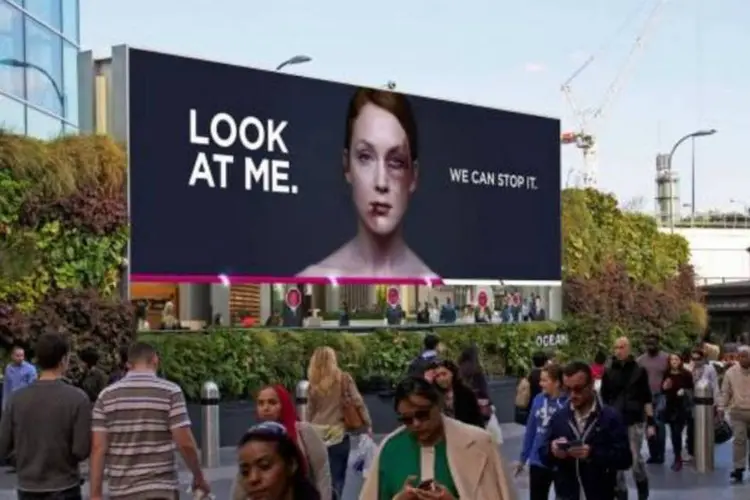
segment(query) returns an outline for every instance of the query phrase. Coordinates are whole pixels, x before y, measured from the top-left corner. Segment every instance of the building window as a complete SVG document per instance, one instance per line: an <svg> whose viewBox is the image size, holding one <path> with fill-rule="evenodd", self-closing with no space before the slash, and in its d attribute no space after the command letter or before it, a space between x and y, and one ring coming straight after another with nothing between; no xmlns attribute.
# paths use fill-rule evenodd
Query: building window
<svg viewBox="0 0 750 500"><path fill-rule="evenodd" d="M25 8L29 13L56 30L62 32L62 9L61 2L65 4L69 0L25 0Z"/></svg>
<svg viewBox="0 0 750 500"><path fill-rule="evenodd" d="M63 131L62 122L60 119L52 117L46 114L28 107L27 112L27 135L41 139L48 140L55 139L62 135Z"/></svg>
<svg viewBox="0 0 750 500"><path fill-rule="evenodd" d="M62 0L62 33L69 39L73 41L78 45L80 43L79 22L79 0Z"/></svg>
<svg viewBox="0 0 750 500"><path fill-rule="evenodd" d="M0 129L9 132L25 135L25 105L20 102L6 96L0 95Z"/></svg>
<svg viewBox="0 0 750 500"><path fill-rule="evenodd" d="M23 27L23 17L22 12L5 0L0 0L0 90L24 98L24 73L22 64L24 60Z"/></svg>
<svg viewBox="0 0 750 500"><path fill-rule="evenodd" d="M79 103L78 73L77 69L78 65L78 49L67 42L63 42L63 83L62 90L64 98L65 110L65 117L69 122L78 125L78 101Z"/></svg>
<svg viewBox="0 0 750 500"><path fill-rule="evenodd" d="M62 84L62 42L61 38L28 17L25 21L26 35L26 95L28 101L61 116L65 115L63 108L65 97Z"/></svg>

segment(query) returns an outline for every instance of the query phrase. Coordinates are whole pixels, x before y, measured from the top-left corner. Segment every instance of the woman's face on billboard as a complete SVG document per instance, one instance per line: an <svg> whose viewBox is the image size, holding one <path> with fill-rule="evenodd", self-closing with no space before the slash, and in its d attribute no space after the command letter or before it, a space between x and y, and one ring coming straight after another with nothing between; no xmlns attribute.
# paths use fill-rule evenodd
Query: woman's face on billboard
<svg viewBox="0 0 750 500"><path fill-rule="evenodd" d="M371 233L381 236L387 236L398 229L408 205L410 195L416 189L417 175L417 166L412 164L407 134L395 116L388 111L369 102L361 110L352 127L351 149L345 153L346 178L352 187L354 203L360 219Z"/></svg>

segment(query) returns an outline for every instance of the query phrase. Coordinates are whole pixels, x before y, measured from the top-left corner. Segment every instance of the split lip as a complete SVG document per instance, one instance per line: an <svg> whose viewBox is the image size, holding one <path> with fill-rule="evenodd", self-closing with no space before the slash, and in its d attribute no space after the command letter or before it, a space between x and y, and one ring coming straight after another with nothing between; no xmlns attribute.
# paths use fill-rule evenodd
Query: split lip
<svg viewBox="0 0 750 500"><path fill-rule="evenodd" d="M391 209L392 205L388 203L378 202L371 202L370 204L370 208L372 212L378 212L387 211Z"/></svg>

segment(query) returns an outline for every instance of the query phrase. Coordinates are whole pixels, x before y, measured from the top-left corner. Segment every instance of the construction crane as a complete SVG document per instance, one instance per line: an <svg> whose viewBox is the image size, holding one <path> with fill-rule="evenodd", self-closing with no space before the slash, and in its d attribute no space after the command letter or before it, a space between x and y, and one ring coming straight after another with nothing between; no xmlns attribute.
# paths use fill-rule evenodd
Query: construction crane
<svg viewBox="0 0 750 500"><path fill-rule="evenodd" d="M562 132L561 139L561 145L575 145L583 152L583 167L577 174L576 184L582 187L596 187L598 170L597 159L597 141L593 131L596 122L602 119L606 111L620 91L634 67L636 57L644 46L647 37L653 30L660 16L662 9L669 0L647 0L647 3L654 3L625 60L613 80L607 88L598 106L593 108L583 108L579 107L572 91L572 82L594 62L603 50L598 53L590 55L572 74L562 85L561 89L577 121L577 130ZM621 26L618 32L622 32L643 9L642 4Z"/></svg>

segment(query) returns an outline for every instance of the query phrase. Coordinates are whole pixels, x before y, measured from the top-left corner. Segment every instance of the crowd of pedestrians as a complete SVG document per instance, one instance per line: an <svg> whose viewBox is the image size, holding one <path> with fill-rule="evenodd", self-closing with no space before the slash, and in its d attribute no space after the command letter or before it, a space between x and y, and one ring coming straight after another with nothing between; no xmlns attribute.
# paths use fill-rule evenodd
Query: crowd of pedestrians
<svg viewBox="0 0 750 500"><path fill-rule="evenodd" d="M42 335L34 347L35 366L25 361L23 349L14 349L0 426L0 457L13 457L17 465L19 499L74 500L83 498L82 464L88 460L88 498L99 500L105 497L122 500L172 500L180 497L176 458L178 453L193 478L192 491L208 496L212 489L203 472L183 392L179 386L158 376L159 356L153 347L141 341L119 351L117 368L109 375L98 367L98 353L88 348L78 353L85 367L76 384L67 379L71 350L65 335L51 333ZM477 348L469 345L456 362L443 357L439 339L431 334L424 339L424 351L418 355L395 390L395 412L403 426L386 438L377 456L373 452L361 498L440 499L463 498L514 499L497 446L499 437L485 429L494 416ZM232 499L307 500L341 499L354 435L372 440L372 422L364 401L351 375L339 367L335 350L322 346L314 351L308 366L309 395L306 416L301 422L289 392L279 384L267 386L255 394L256 424L245 433L238 446L238 471L231 495ZM475 465L484 459L489 465L477 471Z"/></svg>
<svg viewBox="0 0 750 500"><path fill-rule="evenodd" d="M496 304L489 304L482 306L476 304L457 306L449 298L441 305L436 297L432 303L426 302L418 309L416 317L417 323L426 324L451 323L515 323L533 321L543 321L547 319L547 314L540 295L534 294L525 297L518 293L506 292Z"/></svg>
<svg viewBox="0 0 750 500"><path fill-rule="evenodd" d="M401 426L386 437L368 460L361 500L458 499L516 500L512 477L529 471L530 500L548 499L553 489L558 500L626 499L625 473L632 472L639 500L649 498L649 471L640 454L644 439L649 445L649 465L665 463L666 437L670 437L673 453L672 470L679 472L694 450L691 396L698 384L707 384L716 397L716 416L729 418L734 436L732 482L741 482L748 464L748 427L750 423L750 346L740 346L731 365L721 375L709 361L710 352L703 344L679 354L662 351L657 336L645 337L643 354L636 357L626 336L615 340L612 357L598 355L593 364L574 362L562 366L538 352L533 358L534 370L518 385L523 405L515 417L526 425L519 462L508 469L498 449L503 437L493 427L494 412L476 346L467 346L456 361L446 358L438 336L426 335L422 352L417 354L394 389L394 409ZM192 491L208 496L212 489L202 470L183 392L180 387L158 376L159 355L150 344L138 342L120 351L118 369L110 375L99 369L96 350L80 351L85 370L75 385L67 377L71 349L64 335L43 334L34 347L35 366L26 361L23 349L13 349L0 424L0 458L13 458L18 472L18 499L83 499L81 465L88 460L88 498L99 500L105 497L122 500L173 500L179 496L176 453L193 476ZM268 385L255 394L257 424L246 431L237 448L238 469L230 500L252 499L285 500L341 499L354 438L372 440L372 419L351 375L338 365L336 352L327 346L315 349L308 366L309 397L306 415L300 420L290 393L281 385Z"/></svg>
<svg viewBox="0 0 750 500"><path fill-rule="evenodd" d="M705 342L681 353L669 353L660 349L659 337L652 335L644 339L644 353L636 358L632 353L630 340L624 336L615 341L611 358L600 352L591 365L575 362L562 368L538 352L533 359L534 369L519 383L516 400L516 421L526 426L521 454L514 470L517 475L529 468L530 500L547 499L552 488L559 500L586 500L602 498L628 499L625 472L632 472L639 500L649 499L650 489L647 464L658 465L665 463L667 433L670 438L673 453L672 470L679 473L686 461L691 461L694 447L693 391L701 383L713 394L718 421L721 425L725 416L729 418L734 439L731 483L742 482L748 462L748 428L750 424L750 346L741 346L725 371L722 383L716 368L709 360L718 358L718 352ZM641 451L644 440L648 443L649 457L644 463Z"/></svg>

